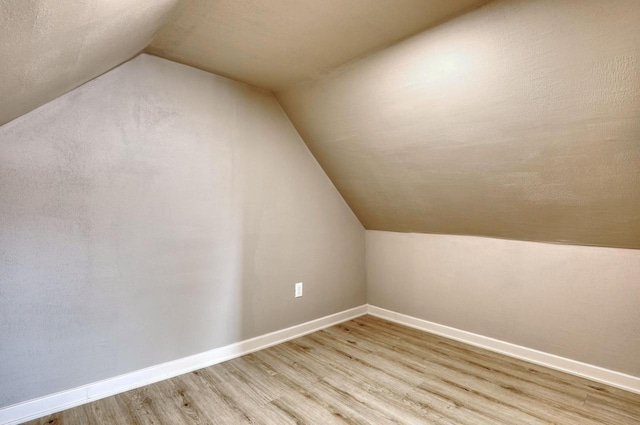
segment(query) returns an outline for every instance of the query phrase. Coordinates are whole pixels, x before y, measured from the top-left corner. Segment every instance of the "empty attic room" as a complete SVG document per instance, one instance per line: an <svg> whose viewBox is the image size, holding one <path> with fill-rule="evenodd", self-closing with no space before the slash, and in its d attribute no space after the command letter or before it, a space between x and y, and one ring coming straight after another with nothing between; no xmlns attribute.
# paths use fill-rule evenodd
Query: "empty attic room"
<svg viewBox="0 0 640 425"><path fill-rule="evenodd" d="M640 425L640 0L0 0L0 425L387 424L479 425Z"/></svg>

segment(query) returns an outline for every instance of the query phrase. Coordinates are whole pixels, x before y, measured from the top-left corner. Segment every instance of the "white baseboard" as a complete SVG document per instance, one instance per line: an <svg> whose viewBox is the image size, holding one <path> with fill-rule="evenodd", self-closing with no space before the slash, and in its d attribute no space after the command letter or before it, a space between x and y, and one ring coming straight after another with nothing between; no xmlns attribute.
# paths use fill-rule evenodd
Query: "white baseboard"
<svg viewBox="0 0 640 425"><path fill-rule="evenodd" d="M0 410L0 425L14 425L107 397L206 367L275 345L337 324L363 315L367 313L367 304L318 319L260 336L191 356L154 366L61 392L5 407Z"/></svg>
<svg viewBox="0 0 640 425"><path fill-rule="evenodd" d="M485 349L519 359L605 384L628 391L640 394L640 378L547 353L454 328L373 306L368 304L368 314L410 327L438 335Z"/></svg>
<svg viewBox="0 0 640 425"><path fill-rule="evenodd" d="M334 325L363 315L368 314L414 328L544 366L632 392L640 394L640 377L636 377L502 341L442 325L370 305L364 305L288 328L184 358L139 370L127 374L9 406L0 409L0 425L14 425L150 384L248 354Z"/></svg>

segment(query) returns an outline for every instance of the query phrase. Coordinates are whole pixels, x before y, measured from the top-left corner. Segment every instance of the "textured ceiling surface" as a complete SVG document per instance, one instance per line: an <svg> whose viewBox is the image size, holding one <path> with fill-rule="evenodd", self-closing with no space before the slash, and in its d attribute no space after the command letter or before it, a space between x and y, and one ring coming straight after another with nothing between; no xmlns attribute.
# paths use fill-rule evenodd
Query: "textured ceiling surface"
<svg viewBox="0 0 640 425"><path fill-rule="evenodd" d="M305 82L278 94L278 99L307 144L366 228L393 231L474 235L564 243L640 248L640 24L640 0L562 0L554 1L501 1L492 3L330 73L315 81Z"/></svg>
<svg viewBox="0 0 640 425"><path fill-rule="evenodd" d="M168 13L176 4L178 0L98 0L86 1L58 0L0 0L0 125L5 123L57 97L133 57L148 45Z"/></svg>
<svg viewBox="0 0 640 425"><path fill-rule="evenodd" d="M250 0L184 0L174 17L159 33L146 52L268 89L280 89L296 81L310 77L423 30L455 15L487 2L487 0Z"/></svg>
<svg viewBox="0 0 640 425"><path fill-rule="evenodd" d="M473 235L565 243L640 248L640 0L498 0L485 5L489 0L243 0L0 0L0 125L7 122L105 72L145 49L150 53L276 91L286 112L331 179L367 229ZM413 34L418 35L389 46Z"/></svg>

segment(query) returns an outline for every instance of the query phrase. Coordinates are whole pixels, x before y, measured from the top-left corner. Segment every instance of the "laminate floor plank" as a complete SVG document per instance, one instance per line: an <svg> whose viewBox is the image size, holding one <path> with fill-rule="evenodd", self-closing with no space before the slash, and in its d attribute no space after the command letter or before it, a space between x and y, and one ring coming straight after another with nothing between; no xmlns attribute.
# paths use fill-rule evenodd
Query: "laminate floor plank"
<svg viewBox="0 0 640 425"><path fill-rule="evenodd" d="M461 348L460 352L441 351L430 346L425 348L421 336L422 332L385 322L385 326L401 328L403 332L416 335L420 343L411 353L411 343L401 344L402 352L400 357L406 360L413 354L418 354L423 365L438 365L436 369L423 371L431 376L442 378L442 371L449 369L459 370L463 375L451 378L449 382L453 385L463 382L467 384L466 392L474 385L467 380L468 376L478 378L489 386L499 384L501 388L494 387L486 393L496 395L501 394L512 401L524 398L525 404L527 399L534 401L533 410L530 406L526 411L547 423L588 424L602 424L601 419L582 407L587 396L588 387L601 385L584 379L558 373L545 368L476 348L440 337L433 336L433 340L440 340L437 344L444 343L455 348ZM463 361L467 363L465 367L451 366L456 361ZM504 367L511 368L512 365L516 367L510 374L504 372ZM571 388L572 381L582 384L577 388ZM482 378L476 374L478 370L487 372ZM393 328L389 333L395 340L397 334ZM534 379L523 376L524 371L531 374ZM480 352L485 351L483 356L476 356L476 351ZM384 337L376 337L384 345ZM623 404L628 407L633 403L627 401ZM503 388L514 394L504 394ZM559 385L549 387L550 381ZM608 388L613 392L621 391L614 388ZM467 360L467 356L476 359L473 361ZM468 365L475 366L476 373L472 372L475 368ZM632 393L622 392L628 395Z"/></svg>
<svg viewBox="0 0 640 425"><path fill-rule="evenodd" d="M470 346L433 335L428 338L437 340L437 345L412 344L410 336L404 336L401 344L391 343L382 336L374 336L380 345L391 347L395 351L400 362L411 362L418 367L423 367L424 374L440 368L457 370L462 373L477 374L484 372L494 381L502 379L505 383L504 385L517 390L512 384L516 382L521 385L526 384L532 385L538 390L547 389L555 396L560 395L571 399L575 402L582 404L586 398L589 389L585 386L578 386L570 381L574 376L562 374L570 380L561 379L555 372L548 374L550 370L546 368ZM392 325L391 334L397 337L396 330L408 330L414 333L425 333L386 322L386 325ZM359 338L366 339L373 333L368 331ZM452 349L442 349L442 343L454 348Z"/></svg>
<svg viewBox="0 0 640 425"><path fill-rule="evenodd" d="M583 408L592 415L604 418L606 418L605 424L617 425L629 423L633 423L640 424L640 407L635 403L631 406L625 403L621 403L616 400L598 398L597 395L588 395Z"/></svg>
<svg viewBox="0 0 640 425"><path fill-rule="evenodd" d="M123 394L116 395L115 398L120 400L120 404L121 408L124 412L122 416L117 418L117 422L140 425L160 425L160 418L156 417L154 404L160 403L164 403L164 400L155 400L148 396L149 386L132 390ZM85 406L81 406L72 410L85 408ZM76 423L74 422L64 422L67 423Z"/></svg>
<svg viewBox="0 0 640 425"><path fill-rule="evenodd" d="M356 376L349 379L345 379L336 376L325 379L341 392L349 394L357 398L358 404L366 406L384 414L385 419L399 424L411 423L448 424L453 423L446 413L452 406L442 400L428 400L422 397L419 401L411 397L412 388L401 383L395 386L381 385L367 379L360 379ZM489 423L476 416L470 423L477 424ZM379 421L371 421L367 423L378 423ZM468 422L456 422L465 424Z"/></svg>
<svg viewBox="0 0 640 425"><path fill-rule="evenodd" d="M121 410L119 404L110 400L100 400L96 402L81 406L83 408L78 410L83 412L87 425L99 425L105 423L113 423L117 422L117 418L122 417L122 415L127 413Z"/></svg>
<svg viewBox="0 0 640 425"><path fill-rule="evenodd" d="M258 388L254 386L246 385L246 381L242 378L221 368L207 368L200 370L200 376L208 381L209 387L213 389L221 395L225 404L232 408L240 417L238 423L261 424L265 424L278 423L269 418L269 412L272 416L283 417L277 409L273 409L270 402L274 399L268 395L264 393ZM275 387L273 382L269 383Z"/></svg>
<svg viewBox="0 0 640 425"><path fill-rule="evenodd" d="M202 374L206 369L190 372L190 383L195 389L192 394L194 401L202 411L206 412L206 423L217 424L248 424L252 423L250 417L244 413L232 396L226 393L224 387L208 379Z"/></svg>
<svg viewBox="0 0 640 425"><path fill-rule="evenodd" d="M437 365L433 370L424 369L420 371L438 379L455 383L464 382L471 388L475 387L478 394L487 393L513 400L521 405L515 409L521 409L531 415L547 420L549 419L546 413L550 406L563 407L554 414L556 415L567 416L566 420L574 422L578 420L585 424L597 424L587 415L577 409L566 411L566 407L573 403L583 404L584 398L566 397L561 400L557 399L563 395L534 385L520 382L518 388L514 387L512 382L508 382L503 379L494 379L496 374L479 367L475 372L471 369L457 365L446 356L443 361L438 362L437 359L429 359L422 356L408 354L399 357L397 352L388 347L385 347L381 350L376 351L379 365L387 370L393 370L394 375L401 374L394 366L413 361L414 367L410 365L409 373L421 365ZM357 344L361 347L374 345L361 336ZM544 412L536 414L536 408L541 405L540 400L545 402ZM345 344L340 342L339 333L335 333L338 340L332 344ZM335 330L328 330L327 333L332 334ZM506 406L502 406L500 410L505 410ZM366 354L360 357L366 358Z"/></svg>
<svg viewBox="0 0 640 425"><path fill-rule="evenodd" d="M640 395L567 374L370 316L359 318L229 361L28 422L27 425L112 425L171 425L248 424L271 425L307 424L368 424L383 425L406 424L455 425L636 425L640 424Z"/></svg>
<svg viewBox="0 0 640 425"><path fill-rule="evenodd" d="M333 371L329 366L317 364L320 367L314 367L317 363L306 364L300 361L305 358L299 359L292 354L292 350L288 349L283 349L279 346L271 347L275 350L263 350L255 353L249 354L250 360L270 368L270 373L274 376L283 376L299 385L310 385Z"/></svg>

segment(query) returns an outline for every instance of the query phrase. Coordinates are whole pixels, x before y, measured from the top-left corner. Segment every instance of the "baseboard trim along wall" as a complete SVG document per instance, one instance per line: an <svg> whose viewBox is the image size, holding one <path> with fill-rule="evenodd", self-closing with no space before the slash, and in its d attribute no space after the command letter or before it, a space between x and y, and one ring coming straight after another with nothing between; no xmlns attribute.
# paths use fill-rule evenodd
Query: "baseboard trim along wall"
<svg viewBox="0 0 640 425"><path fill-rule="evenodd" d="M284 329L198 354L157 365L122 375L39 398L16 404L0 409L0 425L13 425L44 416L140 387L206 367L275 345L352 319L367 314L367 304L357 307Z"/></svg>
<svg viewBox="0 0 640 425"><path fill-rule="evenodd" d="M367 314L492 351L619 388L636 393L640 393L640 378L613 371L480 335L431 322L370 305L363 305L358 307L260 336L198 354L147 368L94 383L17 404L0 409L0 425L14 425L150 384L248 354Z"/></svg>
<svg viewBox="0 0 640 425"><path fill-rule="evenodd" d="M640 378L588 364L499 340L450 327L370 305L368 305L368 314L400 324L495 352L567 373L605 384L628 391L640 394Z"/></svg>

